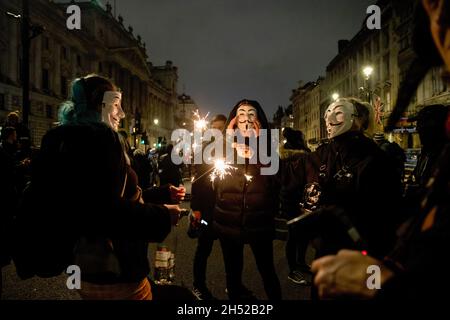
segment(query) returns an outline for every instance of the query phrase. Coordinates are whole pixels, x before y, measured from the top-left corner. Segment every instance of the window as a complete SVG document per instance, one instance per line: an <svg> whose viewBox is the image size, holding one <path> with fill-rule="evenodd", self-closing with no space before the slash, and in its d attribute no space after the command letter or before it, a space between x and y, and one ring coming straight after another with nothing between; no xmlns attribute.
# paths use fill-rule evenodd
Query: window
<svg viewBox="0 0 450 320"><path fill-rule="evenodd" d="M61 76L61 94L63 97L67 97L68 90L67 89L67 78L63 76Z"/></svg>
<svg viewBox="0 0 450 320"><path fill-rule="evenodd" d="M50 82L49 75L49 70L47 69L42 69L42 89L43 91L48 93L50 90L50 85L49 80Z"/></svg>
<svg viewBox="0 0 450 320"><path fill-rule="evenodd" d="M384 81L385 81L389 80L390 76L390 58L389 54L386 54L383 58L383 77Z"/></svg>
<svg viewBox="0 0 450 320"><path fill-rule="evenodd" d="M53 118L53 109L51 105L46 105L46 117L50 119Z"/></svg>
<svg viewBox="0 0 450 320"><path fill-rule="evenodd" d="M62 60L67 60L67 48L63 46L61 48L61 56Z"/></svg>
<svg viewBox="0 0 450 320"><path fill-rule="evenodd" d="M50 45L50 41L48 37L44 37L43 39L44 45L44 49L49 50Z"/></svg>
<svg viewBox="0 0 450 320"><path fill-rule="evenodd" d="M6 110L6 105L5 96L4 94L0 94L0 110Z"/></svg>
<svg viewBox="0 0 450 320"><path fill-rule="evenodd" d="M380 49L380 45L379 34L376 34L373 39L374 39L374 54L376 55L378 54Z"/></svg>
<svg viewBox="0 0 450 320"><path fill-rule="evenodd" d="M113 78L113 65L111 64L109 64L109 78Z"/></svg>
<svg viewBox="0 0 450 320"><path fill-rule="evenodd" d="M371 44L369 41L365 46L365 60L367 61L371 60Z"/></svg>
<svg viewBox="0 0 450 320"><path fill-rule="evenodd" d="M389 47L390 38L389 35L389 29L385 29L382 34L382 46L384 49L388 49Z"/></svg>

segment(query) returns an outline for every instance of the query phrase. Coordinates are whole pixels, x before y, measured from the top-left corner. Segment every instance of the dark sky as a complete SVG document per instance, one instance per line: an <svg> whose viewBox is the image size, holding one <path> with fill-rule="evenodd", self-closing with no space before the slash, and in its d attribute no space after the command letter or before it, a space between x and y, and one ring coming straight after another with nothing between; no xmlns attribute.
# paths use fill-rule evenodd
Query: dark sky
<svg viewBox="0 0 450 320"><path fill-rule="evenodd" d="M362 25L368 5L374 4L377 0L177 0L116 0L117 12L124 17L124 24L133 26L135 35L140 34L147 45L150 60L156 65L162 65L167 60L172 60L179 69L179 84L178 89L181 94L184 86L203 112L209 111L213 114L220 112L228 114L236 102L244 98L258 100L271 118L278 105L288 106L291 89L297 88L298 80L310 81L316 80L319 75L325 75L325 67L337 53L337 40L353 37Z"/></svg>

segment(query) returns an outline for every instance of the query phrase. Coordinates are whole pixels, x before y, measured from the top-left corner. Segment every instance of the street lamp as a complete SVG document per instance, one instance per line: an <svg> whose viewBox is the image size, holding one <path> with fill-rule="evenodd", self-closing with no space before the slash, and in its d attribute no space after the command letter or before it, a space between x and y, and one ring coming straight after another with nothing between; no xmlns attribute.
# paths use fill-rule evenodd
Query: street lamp
<svg viewBox="0 0 450 320"><path fill-rule="evenodd" d="M371 91L370 82L370 78L373 73L374 69L372 66L367 66L363 68L363 73L365 76L366 85L367 91L367 98L369 103L371 104Z"/></svg>
<svg viewBox="0 0 450 320"><path fill-rule="evenodd" d="M159 124L159 120L158 119L154 119L154 121L153 121L155 125L158 125Z"/></svg>
<svg viewBox="0 0 450 320"><path fill-rule="evenodd" d="M372 74L374 70L373 67L369 66L367 66L363 68L363 73L366 77L366 80L370 80L369 79Z"/></svg>
<svg viewBox="0 0 450 320"><path fill-rule="evenodd" d="M340 95L336 92L332 94L332 98L335 102L336 101L339 99Z"/></svg>

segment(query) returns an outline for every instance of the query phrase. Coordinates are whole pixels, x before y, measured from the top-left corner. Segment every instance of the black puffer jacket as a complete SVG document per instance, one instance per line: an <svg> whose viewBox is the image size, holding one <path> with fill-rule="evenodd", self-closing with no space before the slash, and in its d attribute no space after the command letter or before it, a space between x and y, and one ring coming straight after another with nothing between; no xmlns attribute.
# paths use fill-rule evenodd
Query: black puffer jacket
<svg viewBox="0 0 450 320"><path fill-rule="evenodd" d="M261 164L246 164L234 164L235 170L231 170L231 175L227 176L222 180L216 180L215 186L216 190L216 197L214 213L214 226L219 238L242 241L244 242L255 241L262 238L273 238L275 233L274 217L278 213L279 201L279 183L276 175L261 175ZM259 120L263 129L269 129L268 123L264 112L260 106L256 101L246 101L257 109ZM239 102L231 112L228 123L235 117L237 109L240 104ZM251 176L250 182L245 175Z"/></svg>

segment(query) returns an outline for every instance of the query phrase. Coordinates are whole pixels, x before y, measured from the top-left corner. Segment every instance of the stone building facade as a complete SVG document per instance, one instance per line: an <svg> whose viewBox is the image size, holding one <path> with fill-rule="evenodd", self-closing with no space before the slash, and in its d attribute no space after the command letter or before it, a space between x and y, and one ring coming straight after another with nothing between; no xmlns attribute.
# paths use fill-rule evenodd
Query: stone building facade
<svg viewBox="0 0 450 320"><path fill-rule="evenodd" d="M30 4L30 17L32 24L44 27L44 32L31 40L30 61L30 95L31 105L29 124L34 144L38 147L42 137L48 129L56 125L59 105L68 98L70 82L78 77L93 73L109 77L123 90L123 106L126 116L120 127L129 134L132 143L134 138L138 148L141 136L144 132L148 137L148 144L152 145L160 137L170 138L171 132L174 128L174 113L177 106L177 68L168 60L164 66L153 66L149 61L145 44L139 35L134 35L132 26L125 27L123 17L114 18L111 5L102 6L96 1L79 1L75 3L81 8L81 30L70 30L65 26L68 15L65 10L69 4L45 0L32 0ZM0 3L0 124L10 111L21 110L22 98L20 21L4 14L8 12L21 14L21 0L5 0ZM136 130L136 123L140 123L140 132ZM158 119L158 125L155 125L154 119Z"/></svg>

